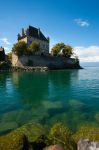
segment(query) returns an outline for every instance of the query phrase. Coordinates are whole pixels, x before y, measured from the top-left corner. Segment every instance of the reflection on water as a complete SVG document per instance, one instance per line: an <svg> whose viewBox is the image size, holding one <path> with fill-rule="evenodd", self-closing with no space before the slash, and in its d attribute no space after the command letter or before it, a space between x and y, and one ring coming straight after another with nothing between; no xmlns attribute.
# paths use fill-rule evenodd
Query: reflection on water
<svg viewBox="0 0 99 150"><path fill-rule="evenodd" d="M66 124L73 129L79 128L78 127L83 124L92 124L96 126L99 124L99 73L98 75L99 70L89 69L91 70L75 70L59 71L55 71L43 73L26 73L22 72L4 73L0 73L0 133L6 133L26 123L31 122L39 122L44 125L49 126L55 123L60 121Z"/></svg>

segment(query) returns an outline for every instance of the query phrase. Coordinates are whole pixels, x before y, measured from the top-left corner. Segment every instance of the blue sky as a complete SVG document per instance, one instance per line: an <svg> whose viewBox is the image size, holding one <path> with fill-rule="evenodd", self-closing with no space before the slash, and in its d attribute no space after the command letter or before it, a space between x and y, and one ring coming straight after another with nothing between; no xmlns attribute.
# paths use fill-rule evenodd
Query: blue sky
<svg viewBox="0 0 99 150"><path fill-rule="evenodd" d="M66 44L70 44L74 47L75 51L82 61L99 61L99 0L0 0L0 45L4 46L8 53L11 49L12 45L16 42L17 38L17 34L20 32L22 27L28 27L28 25L31 25L39 28L39 26L46 36L49 36L51 40L50 44L51 46L58 42L65 42Z"/></svg>

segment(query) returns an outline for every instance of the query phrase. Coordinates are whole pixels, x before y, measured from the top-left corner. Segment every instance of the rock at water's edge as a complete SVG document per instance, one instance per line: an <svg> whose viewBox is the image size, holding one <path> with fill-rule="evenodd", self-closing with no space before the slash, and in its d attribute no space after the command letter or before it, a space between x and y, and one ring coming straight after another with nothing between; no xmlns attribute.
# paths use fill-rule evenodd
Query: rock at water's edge
<svg viewBox="0 0 99 150"><path fill-rule="evenodd" d="M99 142L92 142L88 140L90 139L82 139L80 140L79 140L78 144L77 148L78 146L78 150L99 150Z"/></svg>

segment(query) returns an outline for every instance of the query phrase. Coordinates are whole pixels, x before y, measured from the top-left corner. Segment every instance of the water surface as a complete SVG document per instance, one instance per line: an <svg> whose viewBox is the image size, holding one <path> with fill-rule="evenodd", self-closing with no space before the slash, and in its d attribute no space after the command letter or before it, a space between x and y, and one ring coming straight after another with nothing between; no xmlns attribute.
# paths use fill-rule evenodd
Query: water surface
<svg viewBox="0 0 99 150"><path fill-rule="evenodd" d="M67 125L73 130L77 129L79 126L88 124L92 125L97 126L99 125L99 68L94 67L90 67L82 70L79 70L53 71L44 73L30 73L22 72L4 73L0 73L0 133L3 134L8 132L21 126L26 123L31 122L38 122L46 126L50 126L57 122L62 122Z"/></svg>

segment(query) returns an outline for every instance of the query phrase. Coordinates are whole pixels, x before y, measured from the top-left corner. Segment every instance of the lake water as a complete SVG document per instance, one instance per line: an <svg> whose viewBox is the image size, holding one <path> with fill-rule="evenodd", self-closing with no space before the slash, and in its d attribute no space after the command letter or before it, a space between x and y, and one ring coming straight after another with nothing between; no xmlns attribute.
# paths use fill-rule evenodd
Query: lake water
<svg viewBox="0 0 99 150"><path fill-rule="evenodd" d="M22 72L4 73L0 73L0 134L4 134L9 132L21 126L26 123L31 122L38 122L46 126L50 126L57 122L62 122L67 125L73 130L74 130L83 125L88 124L92 125L97 126L99 125L99 67L89 67L82 70L74 70L58 71L54 71L43 73L30 73Z"/></svg>

